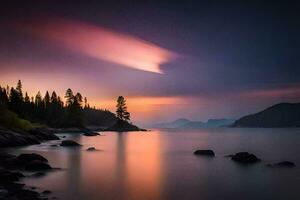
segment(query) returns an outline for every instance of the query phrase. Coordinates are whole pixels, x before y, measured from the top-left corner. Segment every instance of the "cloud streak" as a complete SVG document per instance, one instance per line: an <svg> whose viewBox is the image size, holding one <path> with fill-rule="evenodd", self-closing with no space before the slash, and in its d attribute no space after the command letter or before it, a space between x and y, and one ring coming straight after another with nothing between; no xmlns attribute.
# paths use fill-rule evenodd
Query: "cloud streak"
<svg viewBox="0 0 300 200"><path fill-rule="evenodd" d="M160 68L160 66L166 63L172 62L178 55L175 53L159 46L130 35L116 32L106 28L86 23L84 22L57 18L55 19L49 19L40 23L32 22L21 25L22 30L30 34L50 41L56 44L61 45L66 49L78 52L91 57L123 66L145 71L157 73L163 73Z"/></svg>

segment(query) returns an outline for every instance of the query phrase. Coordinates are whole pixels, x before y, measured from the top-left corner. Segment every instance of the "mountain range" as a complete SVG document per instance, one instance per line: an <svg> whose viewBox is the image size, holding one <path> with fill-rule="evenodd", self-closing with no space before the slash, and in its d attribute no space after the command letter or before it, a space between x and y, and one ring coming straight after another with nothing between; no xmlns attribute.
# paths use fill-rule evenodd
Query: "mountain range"
<svg viewBox="0 0 300 200"><path fill-rule="evenodd" d="M154 128L172 128L176 129L180 128L187 129L208 128L219 127L223 127L232 125L235 121L236 120L228 119L210 119L206 121L208 122L197 121L193 121L183 118L181 118L171 122L154 124L153 127Z"/></svg>

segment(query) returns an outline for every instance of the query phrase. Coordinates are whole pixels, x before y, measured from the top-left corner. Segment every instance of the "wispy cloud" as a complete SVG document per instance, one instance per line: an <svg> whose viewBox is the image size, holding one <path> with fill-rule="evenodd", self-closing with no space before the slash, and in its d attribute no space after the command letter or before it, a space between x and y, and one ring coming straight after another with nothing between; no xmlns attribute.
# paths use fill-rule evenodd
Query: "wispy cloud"
<svg viewBox="0 0 300 200"><path fill-rule="evenodd" d="M160 66L173 60L177 57L177 54L161 47L157 45L127 34L120 33L106 28L79 21L69 20L58 18L53 19L48 19L40 23L33 22L22 24L22 30L35 36L37 36L63 46L63 47L73 51L79 52L92 57L98 59L121 65L122 66L134 68L140 70L158 73L162 73Z"/></svg>

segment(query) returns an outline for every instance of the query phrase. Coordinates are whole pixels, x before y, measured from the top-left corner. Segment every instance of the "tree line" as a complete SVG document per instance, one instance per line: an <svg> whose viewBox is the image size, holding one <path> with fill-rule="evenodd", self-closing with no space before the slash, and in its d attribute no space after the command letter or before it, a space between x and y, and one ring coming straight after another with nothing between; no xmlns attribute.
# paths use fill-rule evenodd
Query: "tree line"
<svg viewBox="0 0 300 200"><path fill-rule="evenodd" d="M65 104L61 97L54 91L50 94L47 90L44 97L43 97L39 91L34 97L29 97L28 92L23 93L21 80L19 80L16 87L0 87L0 107L15 112L19 116L30 121L40 123L46 124L52 127L82 127L87 124L94 125L110 125L118 119L128 121L130 120L130 115L126 106L124 97L119 96L117 107L117 116L107 110L102 110L90 107L86 97L83 98L80 92L74 93L70 88L66 90L65 97Z"/></svg>

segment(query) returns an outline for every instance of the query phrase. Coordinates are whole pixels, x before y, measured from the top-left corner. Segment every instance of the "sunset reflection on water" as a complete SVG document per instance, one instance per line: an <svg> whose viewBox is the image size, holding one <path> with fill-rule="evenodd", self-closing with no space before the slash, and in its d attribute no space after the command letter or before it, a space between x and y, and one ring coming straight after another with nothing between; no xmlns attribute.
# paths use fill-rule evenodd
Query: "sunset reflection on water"
<svg viewBox="0 0 300 200"><path fill-rule="evenodd" d="M58 166L63 169L57 172L51 173L47 176L36 179L27 179L26 182L30 185L38 187L41 186L56 192L64 199L88 199L92 200L101 199L123 199L127 200L150 199L162 199L163 169L161 155L161 135L154 132L150 133L106 133L105 136L93 137L82 137L78 135L69 135L70 139L78 141L84 147L74 149L50 148L49 144L40 146L33 146L26 149L32 151L44 149L44 151L38 152L48 158L50 163L54 163L54 166ZM89 152L84 149L92 146L99 150L95 152Z"/></svg>

